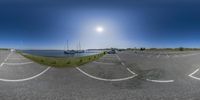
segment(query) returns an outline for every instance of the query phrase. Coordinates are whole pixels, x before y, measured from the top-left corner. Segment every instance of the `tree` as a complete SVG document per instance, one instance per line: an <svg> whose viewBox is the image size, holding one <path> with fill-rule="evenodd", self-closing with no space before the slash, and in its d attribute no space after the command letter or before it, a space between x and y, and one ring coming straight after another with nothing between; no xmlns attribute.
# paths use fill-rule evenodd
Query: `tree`
<svg viewBox="0 0 200 100"><path fill-rule="evenodd" d="M143 51L147 48L140 48L141 51Z"/></svg>
<svg viewBox="0 0 200 100"><path fill-rule="evenodd" d="M179 51L184 51L184 48L183 47L179 47Z"/></svg>

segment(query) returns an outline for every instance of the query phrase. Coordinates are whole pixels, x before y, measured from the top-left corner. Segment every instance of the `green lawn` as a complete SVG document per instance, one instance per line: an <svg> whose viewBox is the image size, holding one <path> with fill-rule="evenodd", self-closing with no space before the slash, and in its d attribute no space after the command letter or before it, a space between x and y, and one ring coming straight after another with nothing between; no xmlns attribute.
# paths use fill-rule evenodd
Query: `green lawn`
<svg viewBox="0 0 200 100"><path fill-rule="evenodd" d="M62 68L63 67L74 67L82 65L87 63L98 59L107 53L104 52L99 54L89 56L79 57L64 58L60 58L48 57L38 56L27 54L20 53L23 55L23 56L31 60L40 64L49 66L54 67Z"/></svg>

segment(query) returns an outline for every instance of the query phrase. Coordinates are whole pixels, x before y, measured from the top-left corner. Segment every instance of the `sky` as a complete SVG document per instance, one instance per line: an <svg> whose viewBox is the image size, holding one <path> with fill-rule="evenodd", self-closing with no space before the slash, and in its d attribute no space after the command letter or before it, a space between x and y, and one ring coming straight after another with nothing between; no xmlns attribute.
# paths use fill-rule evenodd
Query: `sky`
<svg viewBox="0 0 200 100"><path fill-rule="evenodd" d="M0 48L32 49L56 49L63 50L67 41L69 45L69 49L76 49L79 42L81 43L81 49L89 49L108 48L112 47L117 48L132 48L136 47L159 48L172 48L179 47L200 48L200 2L197 0L135 0L65 0L57 0L55 1L51 0L47 1L43 0L38 0L30 1L32 0L22 1L2 0L0 3ZM99 27L103 28L103 32L99 32L95 29Z"/></svg>

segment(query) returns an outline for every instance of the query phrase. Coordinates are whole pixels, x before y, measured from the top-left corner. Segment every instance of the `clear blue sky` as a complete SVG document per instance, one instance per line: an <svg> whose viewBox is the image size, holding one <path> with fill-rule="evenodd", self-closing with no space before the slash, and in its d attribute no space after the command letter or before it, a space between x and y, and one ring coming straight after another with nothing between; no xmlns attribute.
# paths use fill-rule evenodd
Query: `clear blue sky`
<svg viewBox="0 0 200 100"><path fill-rule="evenodd" d="M4 1L0 1L0 48L10 48L33 49L63 49L66 41L68 40L70 45L68 46L72 49L75 49L79 41L81 42L83 48L87 49L90 48L100 48L117 47L121 48L136 47L181 47L179 46L188 47L200 47L200 1L182 0L144 0L78 0L56 1L10 1ZM94 29L99 26L103 27L104 31L100 34Z"/></svg>

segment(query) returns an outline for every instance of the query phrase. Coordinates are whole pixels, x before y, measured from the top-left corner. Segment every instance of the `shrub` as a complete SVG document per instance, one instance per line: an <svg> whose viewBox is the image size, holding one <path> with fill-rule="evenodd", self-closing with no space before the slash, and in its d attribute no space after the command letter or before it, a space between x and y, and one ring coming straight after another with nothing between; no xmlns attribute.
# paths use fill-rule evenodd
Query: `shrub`
<svg viewBox="0 0 200 100"><path fill-rule="evenodd" d="M81 60L80 58L79 62L83 62L82 58Z"/></svg>
<svg viewBox="0 0 200 100"><path fill-rule="evenodd" d="M42 60L41 58L40 62L44 62L43 58Z"/></svg>
<svg viewBox="0 0 200 100"><path fill-rule="evenodd" d="M184 48L183 47L179 47L179 51L184 51Z"/></svg>
<svg viewBox="0 0 200 100"><path fill-rule="evenodd" d="M67 64L71 64L71 63L70 59L68 62L67 60Z"/></svg>
<svg viewBox="0 0 200 100"><path fill-rule="evenodd" d="M142 51L146 50L146 48L140 48L141 52Z"/></svg>

